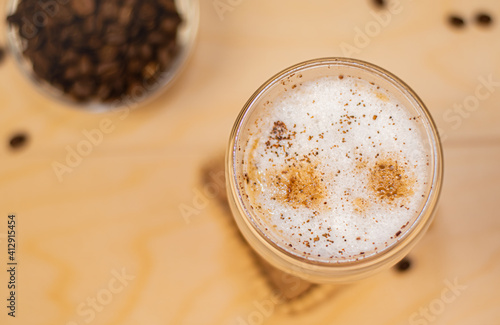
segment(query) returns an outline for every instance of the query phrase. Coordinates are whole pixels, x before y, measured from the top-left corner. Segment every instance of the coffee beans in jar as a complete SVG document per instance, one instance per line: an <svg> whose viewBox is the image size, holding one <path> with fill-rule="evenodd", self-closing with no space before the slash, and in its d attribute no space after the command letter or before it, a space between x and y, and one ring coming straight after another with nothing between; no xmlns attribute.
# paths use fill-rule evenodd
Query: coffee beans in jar
<svg viewBox="0 0 500 325"><path fill-rule="evenodd" d="M158 81L162 74L168 70L178 51L177 33L182 20L173 0L19 0L15 10L7 19L9 24L16 29L22 45L22 54L29 63L36 78L58 89L79 103L97 102L110 103L119 101L138 92L144 92Z"/></svg>

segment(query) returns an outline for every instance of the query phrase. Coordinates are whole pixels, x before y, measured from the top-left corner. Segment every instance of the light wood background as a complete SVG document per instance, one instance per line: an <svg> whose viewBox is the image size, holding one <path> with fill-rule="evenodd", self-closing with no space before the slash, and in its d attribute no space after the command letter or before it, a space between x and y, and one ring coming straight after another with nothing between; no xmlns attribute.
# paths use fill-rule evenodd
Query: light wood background
<svg viewBox="0 0 500 325"><path fill-rule="evenodd" d="M362 29L375 20L371 12L381 13L367 0L299 0L219 0L233 7L220 18L212 0L201 0L201 22L197 48L177 84L158 99L121 120L116 113L96 114L70 109L41 96L18 72L10 55L0 66L0 271L5 269L7 214L16 213L18 220L18 307L16 319L6 317L7 272L0 272L0 324L46 325L105 324L113 325L214 324L421 324L500 325L500 87L495 85L489 98L480 102L477 110L457 119L452 107L471 99L482 77L500 81L500 2L483 0L401 0L402 12L391 16L391 22L354 56L378 64L406 80L426 102L444 136L446 175L439 211L434 226L411 254L413 266L406 274L390 270L356 284L338 288L317 285L295 299L272 301L274 287L235 229L230 216L218 198L224 192L221 184L214 180L203 183L206 168L218 168L235 117L251 93L270 76L288 66L311 58L342 55L341 42L353 44L357 26ZM76 148L85 138L83 131L97 128L103 119L111 119L114 128L71 173L64 174L60 183L51 165L66 160L67 147ZM20 130L31 136L27 147L16 151L8 149L8 138ZM495 23L487 29L474 23L474 15L481 9L491 14ZM450 28L445 18L452 12L465 18L467 26L459 30ZM441 300L447 282L457 281L463 288L450 299ZM114 282L113 272L124 272L134 279L121 287ZM100 299L99 312L90 317L86 299ZM106 291L111 283L120 290L109 297ZM189 206L194 214L187 217L180 211Z"/></svg>

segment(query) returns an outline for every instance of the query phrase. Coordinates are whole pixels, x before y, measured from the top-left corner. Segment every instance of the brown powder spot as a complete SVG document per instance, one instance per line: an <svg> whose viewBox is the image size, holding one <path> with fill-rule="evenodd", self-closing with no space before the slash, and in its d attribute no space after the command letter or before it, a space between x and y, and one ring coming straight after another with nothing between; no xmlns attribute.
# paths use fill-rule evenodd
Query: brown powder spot
<svg viewBox="0 0 500 325"><path fill-rule="evenodd" d="M376 115L375 115L373 116L373 120L375 120L379 117Z"/></svg>
<svg viewBox="0 0 500 325"><path fill-rule="evenodd" d="M367 162L363 160L362 161L361 159L357 161L356 166L357 169L362 170L366 168L367 166Z"/></svg>
<svg viewBox="0 0 500 325"><path fill-rule="evenodd" d="M279 170L273 173L273 182L277 189L276 199L291 205L294 209L304 207L318 209L326 205L323 204L326 190L321 174L316 168L317 164L315 164L309 159L298 161L295 159L291 159L289 164L283 167Z"/></svg>
<svg viewBox="0 0 500 325"><path fill-rule="evenodd" d="M392 158L380 158L370 170L370 177L369 181L370 187L381 200L393 201L394 199L407 197L413 195L413 187L415 180L409 177L403 166L396 160Z"/></svg>
<svg viewBox="0 0 500 325"><path fill-rule="evenodd" d="M356 212L363 213L366 211L369 206L369 201L366 199L358 197L359 198L354 199L353 204L354 202L354 209Z"/></svg>
<svg viewBox="0 0 500 325"><path fill-rule="evenodd" d="M286 134L288 130L286 125L284 122L280 121L276 121L275 123L274 121L274 125L272 130L271 133L274 137L274 139L279 140L283 139L284 135Z"/></svg>
<svg viewBox="0 0 500 325"><path fill-rule="evenodd" d="M281 121L276 121L271 132L271 139L279 141L284 140L290 140L295 136L295 132L290 133L285 123Z"/></svg>
<svg viewBox="0 0 500 325"><path fill-rule="evenodd" d="M385 102L388 102L389 100L388 96L382 93L378 92L374 93L376 94L377 98Z"/></svg>

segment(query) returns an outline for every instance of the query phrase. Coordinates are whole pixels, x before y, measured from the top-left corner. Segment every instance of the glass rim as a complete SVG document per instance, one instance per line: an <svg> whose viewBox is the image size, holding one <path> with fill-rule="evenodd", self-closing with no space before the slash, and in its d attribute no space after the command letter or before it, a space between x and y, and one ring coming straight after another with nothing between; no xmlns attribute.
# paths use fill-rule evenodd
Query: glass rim
<svg viewBox="0 0 500 325"><path fill-rule="evenodd" d="M226 172L228 184L228 195L231 195L230 200L234 200L242 218L253 234L264 240L273 251L280 254L282 258L291 259L297 262L322 268L357 268L361 265L368 267L382 263L394 256L406 247L416 243L430 225L441 190L443 178L443 156L441 143L436 125L426 106L417 94L402 80L390 72L374 64L357 59L338 57L327 57L303 61L279 72L270 78L257 89L243 107L238 116L231 132L226 158ZM428 188L428 194L418 216L398 240L388 246L365 257L343 261L339 260L325 261L314 260L302 255L289 251L270 239L256 223L250 211L246 208L242 198L241 190L237 185L237 174L235 169L236 149L240 132L245 124L246 118L255 106L254 105L268 90L285 77L310 68L335 65L349 66L373 73L395 85L403 94L408 95L416 104L414 108L424 117L423 121L430 130L425 137L431 144L432 163L431 182Z"/></svg>

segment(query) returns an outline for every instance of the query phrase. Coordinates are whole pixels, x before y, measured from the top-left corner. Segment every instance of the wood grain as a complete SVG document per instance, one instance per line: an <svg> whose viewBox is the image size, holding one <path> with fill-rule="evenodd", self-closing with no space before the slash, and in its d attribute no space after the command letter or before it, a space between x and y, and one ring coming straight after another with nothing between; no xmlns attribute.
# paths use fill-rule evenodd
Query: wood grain
<svg viewBox="0 0 500 325"><path fill-rule="evenodd" d="M198 43L188 67L173 87L154 102L134 111L122 121L116 113L94 114L65 107L41 95L20 75L10 55L0 66L0 97L2 101L0 124L0 223L0 234L5 234L7 214L16 213L19 221L19 295L17 319L7 318L5 307L0 307L0 324L80 325L193 324L463 324L494 325L500 323L500 220L498 209L500 190L500 92L495 86L490 95L458 122L454 108L473 95L481 77L500 81L499 2L491 0L400 1L403 11L390 17L390 22L353 56L378 64L406 80L426 102L444 136L446 181L435 225L411 254L413 266L406 274L391 270L355 284L341 287L316 286L294 300L275 299L276 292L219 200L223 187L215 180L206 182L204 168L223 153L234 118L253 91L271 75L292 64L315 57L343 55L340 43L353 43L357 28L363 28L381 14L368 0L338 1L257 0L223 1L235 7L220 18L211 1L201 1L201 23ZM110 119L115 127L72 172L59 181L51 165L66 160L67 146L74 148L85 138L83 131L97 128L103 119ZM20 130L31 136L27 147L13 152L7 145L10 136ZM466 287L440 309L441 293L453 280ZM109 298L105 295L117 273L127 273L131 279ZM486 28L475 25L473 16L481 10L493 14L494 24ZM467 27L457 31L446 23L449 13L463 15ZM91 318L87 298L106 301ZM2 302L6 294L7 273L0 272L0 289ZM5 265L5 237L0 237L0 264ZM181 210L188 205L197 212L188 217ZM428 320L418 313L433 306ZM2 31L0 41L6 44Z"/></svg>

